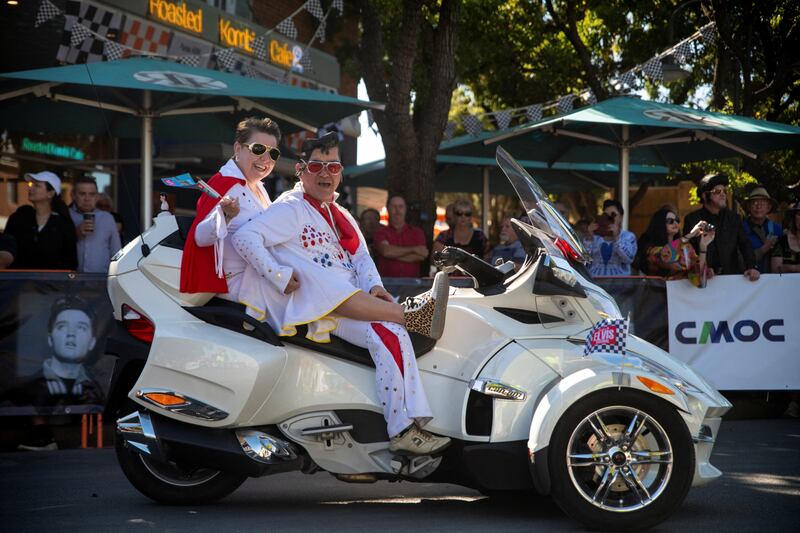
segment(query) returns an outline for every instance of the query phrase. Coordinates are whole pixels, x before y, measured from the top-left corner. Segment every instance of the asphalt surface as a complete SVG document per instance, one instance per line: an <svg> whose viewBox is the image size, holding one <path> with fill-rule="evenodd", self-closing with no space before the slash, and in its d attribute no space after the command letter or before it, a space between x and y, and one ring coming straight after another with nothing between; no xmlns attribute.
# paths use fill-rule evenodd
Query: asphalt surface
<svg viewBox="0 0 800 533"><path fill-rule="evenodd" d="M509 531L573 531L581 527L562 513L549 498L509 501L487 498L472 490L452 485L380 482L366 485L345 484L322 472L311 476L293 473L249 480L229 497L213 505L198 507L167 507L153 503L132 488L117 465L113 449L44 452L17 452L0 454L0 531L29 531L271 531L404 531L504 532ZM681 508L672 517L652 531L705 532L800 531L800 420L775 419L724 422L711 460L725 475L708 486L693 488Z"/></svg>

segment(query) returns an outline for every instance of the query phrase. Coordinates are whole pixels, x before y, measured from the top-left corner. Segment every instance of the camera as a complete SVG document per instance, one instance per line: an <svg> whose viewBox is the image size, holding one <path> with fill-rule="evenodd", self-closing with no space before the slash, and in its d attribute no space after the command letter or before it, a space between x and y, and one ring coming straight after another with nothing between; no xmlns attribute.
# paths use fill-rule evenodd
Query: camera
<svg viewBox="0 0 800 533"><path fill-rule="evenodd" d="M613 218L605 214L602 214L596 218L595 223L598 225L594 232L596 235L604 237L612 234L610 227L613 223Z"/></svg>

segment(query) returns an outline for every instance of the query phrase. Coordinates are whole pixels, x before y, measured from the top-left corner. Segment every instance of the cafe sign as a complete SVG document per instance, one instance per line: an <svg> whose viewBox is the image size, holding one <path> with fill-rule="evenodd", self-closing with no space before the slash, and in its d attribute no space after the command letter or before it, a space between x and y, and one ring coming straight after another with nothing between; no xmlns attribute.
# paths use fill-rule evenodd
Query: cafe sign
<svg viewBox="0 0 800 533"><path fill-rule="evenodd" d="M23 137L20 147L22 151L30 152L76 160L84 160L85 153L79 149L71 146L58 145L52 142L34 141L27 137Z"/></svg>
<svg viewBox="0 0 800 533"><path fill-rule="evenodd" d="M252 45L253 41L256 37L256 33L245 26L240 26L225 18L220 17L218 22L219 36L219 43L253 55L253 50Z"/></svg>
<svg viewBox="0 0 800 533"><path fill-rule="evenodd" d="M295 45L290 49L288 43L272 39L269 43L269 57L272 62L281 66L287 69L302 72L303 68L301 62L303 55L303 50L301 46Z"/></svg>
<svg viewBox="0 0 800 533"><path fill-rule="evenodd" d="M148 12L151 17L158 20L197 34L202 34L203 13L201 6L194 9L190 9L185 2L176 2L168 0L149 0Z"/></svg>

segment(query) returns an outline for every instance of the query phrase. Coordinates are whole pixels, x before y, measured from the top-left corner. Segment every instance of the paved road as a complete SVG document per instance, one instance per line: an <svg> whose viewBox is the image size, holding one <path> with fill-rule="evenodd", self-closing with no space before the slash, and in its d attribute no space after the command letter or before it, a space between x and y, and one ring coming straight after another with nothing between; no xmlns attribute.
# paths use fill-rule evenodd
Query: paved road
<svg viewBox="0 0 800 533"><path fill-rule="evenodd" d="M200 507L165 507L150 502L129 485L117 465L112 449L30 453L9 453L0 455L0 531L215 531L301 531L305 533L337 531L425 531L484 532L488 531L573 531L579 527L546 498L528 502L497 502L469 489L448 485L381 482L369 485L343 484L324 472L311 476L295 473L248 480L237 492L215 505ZM678 512L656 530L690 532L798 531L800 504L800 420L758 420L726 422L723 426L712 462L726 473L724 477L712 485L693 489Z"/></svg>

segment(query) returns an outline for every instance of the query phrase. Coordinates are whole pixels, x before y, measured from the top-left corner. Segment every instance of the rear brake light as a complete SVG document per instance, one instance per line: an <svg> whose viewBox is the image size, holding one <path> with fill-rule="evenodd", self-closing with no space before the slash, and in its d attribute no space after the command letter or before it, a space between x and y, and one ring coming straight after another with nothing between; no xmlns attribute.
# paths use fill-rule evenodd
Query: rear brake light
<svg viewBox="0 0 800 533"><path fill-rule="evenodd" d="M155 329L154 324L147 318L134 309L123 303L122 310L122 321L127 331L135 338L147 343L152 343Z"/></svg>
<svg viewBox="0 0 800 533"><path fill-rule="evenodd" d="M554 243L567 259L573 261L581 261L581 257L578 253L569 243L562 239L556 237Z"/></svg>

